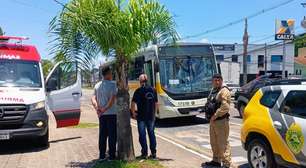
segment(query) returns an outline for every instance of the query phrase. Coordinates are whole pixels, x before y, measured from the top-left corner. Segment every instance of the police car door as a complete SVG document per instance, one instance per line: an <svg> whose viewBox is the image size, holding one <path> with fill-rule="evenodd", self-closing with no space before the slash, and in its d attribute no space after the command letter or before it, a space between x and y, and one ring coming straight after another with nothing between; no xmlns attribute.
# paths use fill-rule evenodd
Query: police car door
<svg viewBox="0 0 306 168"><path fill-rule="evenodd" d="M305 144L306 130L306 87L305 90L291 90L286 93L280 99L280 105L279 112L281 113L281 117L278 121L274 121L274 125L282 136L283 139L286 143L288 147L295 156L298 162L302 165L306 165L306 148Z"/></svg>
<svg viewBox="0 0 306 168"><path fill-rule="evenodd" d="M56 65L46 79L47 104L49 108L53 113L55 117L57 124L57 128L69 126L78 125L80 118L80 108L81 86L81 77L80 73L77 68L77 64L74 62L61 62Z"/></svg>

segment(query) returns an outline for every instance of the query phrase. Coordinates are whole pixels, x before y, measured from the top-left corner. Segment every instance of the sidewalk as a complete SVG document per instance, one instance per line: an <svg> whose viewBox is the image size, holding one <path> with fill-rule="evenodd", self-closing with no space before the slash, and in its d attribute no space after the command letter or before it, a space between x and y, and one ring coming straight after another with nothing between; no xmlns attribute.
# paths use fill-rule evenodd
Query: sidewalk
<svg viewBox="0 0 306 168"><path fill-rule="evenodd" d="M168 168L200 168L202 163L209 160L205 160L205 156L201 156L198 154L186 148L185 147L159 135L157 131L157 155L159 160L161 164ZM81 122L98 122L96 114L93 109L91 105L88 101L86 96L83 97L82 106L82 115ZM140 145L138 141L138 133L136 125L136 122L132 120L131 122L132 126L133 138L134 147L136 156L140 156L141 152L140 151L141 149ZM87 91L83 91L84 95L85 95L89 94L87 92L92 93L90 92L92 91L88 90ZM98 135L98 129L96 132L97 132Z"/></svg>
<svg viewBox="0 0 306 168"><path fill-rule="evenodd" d="M181 145L178 144L158 135L157 136L157 153L158 159L162 165L163 165L168 168L200 168L202 163L208 160L206 160L191 151L187 149ZM134 147L136 156L138 156L142 153L140 153L141 148L139 143L138 142L138 134L137 127L132 125L133 136L134 142Z"/></svg>

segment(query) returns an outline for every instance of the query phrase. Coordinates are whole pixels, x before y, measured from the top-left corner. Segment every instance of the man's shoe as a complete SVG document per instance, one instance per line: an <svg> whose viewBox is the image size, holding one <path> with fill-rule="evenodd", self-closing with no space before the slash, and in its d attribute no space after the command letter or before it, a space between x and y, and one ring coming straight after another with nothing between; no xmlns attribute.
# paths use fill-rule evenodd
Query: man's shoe
<svg viewBox="0 0 306 168"><path fill-rule="evenodd" d="M205 165L208 166L212 166L221 167L221 163L213 161L209 161L211 162L205 162Z"/></svg>
<svg viewBox="0 0 306 168"><path fill-rule="evenodd" d="M157 157L156 154L151 154L149 158L154 160L158 158Z"/></svg>
<svg viewBox="0 0 306 168"><path fill-rule="evenodd" d="M116 159L116 157L109 157L108 161L115 161Z"/></svg>
<svg viewBox="0 0 306 168"><path fill-rule="evenodd" d="M140 157L140 159L148 159L148 156L146 154L142 154Z"/></svg>

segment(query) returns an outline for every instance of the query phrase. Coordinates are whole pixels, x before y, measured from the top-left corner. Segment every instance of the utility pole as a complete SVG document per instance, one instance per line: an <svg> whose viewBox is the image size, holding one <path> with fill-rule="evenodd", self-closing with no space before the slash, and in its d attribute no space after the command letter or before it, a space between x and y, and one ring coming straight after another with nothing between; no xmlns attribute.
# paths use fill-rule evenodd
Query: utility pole
<svg viewBox="0 0 306 168"><path fill-rule="evenodd" d="M282 62L283 60L282 67L282 78L285 79L286 77L286 73L285 75L286 69L286 40L283 40L283 56L282 60L283 58Z"/></svg>
<svg viewBox="0 0 306 168"><path fill-rule="evenodd" d="M304 16L303 20L301 21L301 25L306 31L306 16ZM302 3L301 5L305 8L306 8L306 3Z"/></svg>
<svg viewBox="0 0 306 168"><path fill-rule="evenodd" d="M267 56L268 58L267 51L267 43L265 43L265 51L264 64L265 72L265 76L267 73Z"/></svg>
<svg viewBox="0 0 306 168"><path fill-rule="evenodd" d="M248 28L247 17L245 20L245 26L243 38L243 84L245 85L247 82L247 56L248 40L249 36L248 35Z"/></svg>

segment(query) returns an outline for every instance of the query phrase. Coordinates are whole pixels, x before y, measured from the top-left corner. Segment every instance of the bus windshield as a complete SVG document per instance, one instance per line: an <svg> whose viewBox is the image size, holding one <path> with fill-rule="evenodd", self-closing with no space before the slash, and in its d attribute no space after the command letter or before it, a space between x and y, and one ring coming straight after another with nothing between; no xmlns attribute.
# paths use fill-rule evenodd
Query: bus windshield
<svg viewBox="0 0 306 168"><path fill-rule="evenodd" d="M41 76L40 70L38 62L31 61L11 60L0 60L0 87L6 87L10 86L11 87L42 87Z"/></svg>
<svg viewBox="0 0 306 168"><path fill-rule="evenodd" d="M187 57L164 58L160 60L160 76L162 87L167 91L173 94L182 94L186 93L203 92L211 90L211 80L213 75L216 71L216 66L215 66L213 57L202 57L191 56Z"/></svg>

